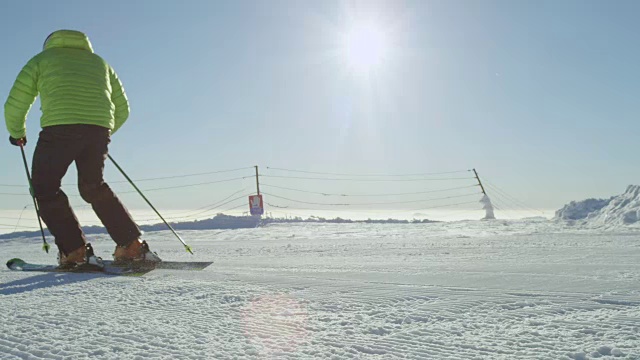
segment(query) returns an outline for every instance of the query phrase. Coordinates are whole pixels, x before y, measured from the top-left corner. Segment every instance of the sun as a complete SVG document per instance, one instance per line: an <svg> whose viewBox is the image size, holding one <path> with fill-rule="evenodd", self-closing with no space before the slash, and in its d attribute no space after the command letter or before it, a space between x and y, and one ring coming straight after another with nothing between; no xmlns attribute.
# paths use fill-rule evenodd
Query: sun
<svg viewBox="0 0 640 360"><path fill-rule="evenodd" d="M383 64L389 49L387 35L380 26L372 22L362 22L352 26L344 33L342 46L345 59L351 70L359 72L369 72L378 68Z"/></svg>

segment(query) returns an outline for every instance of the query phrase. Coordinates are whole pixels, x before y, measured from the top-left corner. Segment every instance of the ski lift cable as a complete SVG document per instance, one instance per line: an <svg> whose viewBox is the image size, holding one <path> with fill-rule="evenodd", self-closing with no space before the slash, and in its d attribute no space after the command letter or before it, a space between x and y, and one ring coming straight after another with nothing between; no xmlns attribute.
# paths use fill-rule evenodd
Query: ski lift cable
<svg viewBox="0 0 640 360"><path fill-rule="evenodd" d="M469 188L480 186L476 184L474 185L444 189L434 190L430 191L414 192L406 193L384 194L339 194L318 192L310 191L299 189L284 187L267 184L262 183L261 186L293 191L312 194L327 196L348 197L372 197L395 196L414 195L430 193L442 192L451 191Z"/></svg>
<svg viewBox="0 0 640 360"><path fill-rule="evenodd" d="M203 206L190 211L191 212L196 212L201 210L210 209L219 206L219 204L226 201L230 198L242 192L247 190L247 188L245 187L239 190L216 202L215 203Z"/></svg>
<svg viewBox="0 0 640 360"><path fill-rule="evenodd" d="M242 180L249 178L253 178L256 176L254 175L248 176L219 180L215 181L198 183L181 185L165 187L146 189L141 189L145 192L166 190L175 189L208 185L220 183L227 182ZM116 194L126 194L137 193L136 191L117 191ZM67 196L80 197L80 194L70 193L72 194L67 194ZM25 195L29 196L29 194L19 194L21 195Z"/></svg>
<svg viewBox="0 0 640 360"><path fill-rule="evenodd" d="M506 206L514 209L514 211L520 209L524 210L531 211L531 210L536 211L536 210L530 208L513 200L508 197L502 192L495 189L489 183L486 187L492 191L492 195L490 196L492 203L499 200Z"/></svg>
<svg viewBox="0 0 640 360"><path fill-rule="evenodd" d="M494 209L501 211L517 211L523 208L516 206L515 207L504 201L502 198L498 197L493 200L492 201L492 205Z"/></svg>
<svg viewBox="0 0 640 360"><path fill-rule="evenodd" d="M513 214L514 214L513 211L517 211L516 209L508 208L502 208L502 206L494 205L494 209L509 216L514 217Z"/></svg>
<svg viewBox="0 0 640 360"><path fill-rule="evenodd" d="M497 210L503 213L505 213L511 217L516 218L517 211L519 211L519 209L506 206L506 207L499 203L497 204L493 204L495 210Z"/></svg>
<svg viewBox="0 0 640 360"><path fill-rule="evenodd" d="M344 213L346 209L340 208L332 208L322 209L315 207L295 207L278 205L273 203L266 203L268 206L273 207L280 209L280 213L289 212L293 213L297 211L318 211L325 212ZM347 211L351 214L364 214L379 213L385 210L375 209L350 209ZM394 212L384 211L388 213L392 213Z"/></svg>
<svg viewBox="0 0 640 360"><path fill-rule="evenodd" d="M364 213L379 212L384 211L389 214L396 214L405 213L413 211L421 211L440 208L471 204L477 204L477 201L471 201L467 202L463 202L443 205L425 208L402 210L392 210L388 211L377 209L350 209L349 212L354 213ZM288 209L288 211L297 211L301 210L308 211L316 211L339 212L344 212L344 209L332 208L325 209L313 208L292 208L281 206L276 205L275 207L282 209Z"/></svg>
<svg viewBox="0 0 640 360"><path fill-rule="evenodd" d="M528 207L525 203L520 200L509 194L505 191L500 188L496 185L491 182L492 181L485 180L485 183L486 181L488 187L492 189L492 191L493 191L500 194L506 198L510 199L513 202L517 203L522 206L524 207Z"/></svg>
<svg viewBox="0 0 640 360"><path fill-rule="evenodd" d="M224 210L220 213L223 213L231 211L237 209L241 207L246 206L246 204L241 204L239 205L234 207L226 210Z"/></svg>
<svg viewBox="0 0 640 360"><path fill-rule="evenodd" d="M178 216L181 217L191 217L193 212L198 214L202 212L202 210L207 211L214 209L219 206L220 206L221 203L226 204L225 201L241 192L246 191L246 187L244 187L244 188L237 191L216 202L185 212L184 214L190 214L188 215ZM176 218L178 214L174 214L173 217Z"/></svg>
<svg viewBox="0 0 640 360"><path fill-rule="evenodd" d="M519 200L508 194L504 191L496 187L496 186L489 182L487 182L487 187L492 190L495 194L499 195L503 198L508 200L513 203L519 205L517 206L528 208L532 210L534 210Z"/></svg>
<svg viewBox="0 0 640 360"><path fill-rule="evenodd" d="M195 212L193 211L186 213L188 215L181 215L177 214L166 218L170 220L185 219L194 218L210 212L215 210L215 208L226 205L233 202L241 199L245 199L249 194L245 194L240 196L227 201L226 201L229 197L226 199L219 202L210 206L206 209L202 211ZM144 219L140 219L141 222L146 221L152 221L156 218L146 218Z"/></svg>
<svg viewBox="0 0 640 360"><path fill-rule="evenodd" d="M146 178L135 180L136 182L151 181L170 179L182 178L199 176L216 174L234 172L244 170L253 169L253 167L243 167L245 168L240 168L225 170L197 173L170 176L162 177L150 178ZM111 183L122 183L127 181L112 181Z"/></svg>
<svg viewBox="0 0 640 360"><path fill-rule="evenodd" d="M275 170L279 171L301 173L321 175L343 176L364 177L396 177L419 176L427 176L460 173L469 172L473 170L462 170L442 172L423 173L405 174L350 174L340 173L322 172L318 172L298 170L280 168L272 167L266 167L266 169L271 170Z"/></svg>
<svg viewBox="0 0 640 360"><path fill-rule="evenodd" d="M517 204L514 202L505 197L501 194L497 192L494 192L490 198L491 198L491 203L494 204L498 202L504 203L507 207L511 207L515 209L519 208L522 209L522 206Z"/></svg>
<svg viewBox="0 0 640 360"><path fill-rule="evenodd" d="M268 202L264 202L270 207L271 207L283 209L289 208L289 206L280 206L272 204Z"/></svg>
<svg viewBox="0 0 640 360"><path fill-rule="evenodd" d="M399 211L396 213L404 213L412 211L422 211L447 207L457 206L459 205L478 204L478 201L470 201L468 202L464 202L435 206L424 208L411 209Z"/></svg>
<svg viewBox="0 0 640 360"><path fill-rule="evenodd" d="M491 182L488 182L488 186L494 191L498 193L502 193L505 197L512 199L512 201L521 205L521 206L530 210L544 214L544 212L538 209L532 207L528 205L522 201L508 194L508 193L501 189ZM486 179L485 182L487 182Z"/></svg>
<svg viewBox="0 0 640 360"><path fill-rule="evenodd" d="M21 225L17 227L17 229L39 229L39 227L37 226L29 226ZM16 228L16 225L14 223L13 225L7 224L0 224L0 227L11 228Z"/></svg>
<svg viewBox="0 0 640 360"><path fill-rule="evenodd" d="M144 192L155 191L183 188L214 184L233 181L242 180L253 177L255 176L247 176L243 177L233 178L215 181L199 183L182 185L176 186L166 187L147 189L142 189ZM135 193L135 191L125 191L121 192L117 192L120 194L124 194Z"/></svg>
<svg viewBox="0 0 640 360"><path fill-rule="evenodd" d="M474 196L481 194L479 192L467 194L444 197L437 198L425 199L406 201L383 202L371 203L324 203L310 202L293 199L273 194L263 192L263 194L274 197L298 203L308 204L312 205L333 206L360 206L383 205L402 204L417 203L431 201L444 200L448 199L465 197Z"/></svg>
<svg viewBox="0 0 640 360"><path fill-rule="evenodd" d="M134 181L139 182L150 181L171 179L191 177L224 173L234 172L243 170L254 169L254 167L244 167L242 168L238 168L232 169L207 172L168 176L151 178L133 179ZM28 187L28 186L16 184L0 184L0 187ZM109 184L128 183L128 181L108 181ZM77 183L66 183L63 185L68 185L77 186ZM247 177L254 177L254 175L250 175L252 176Z"/></svg>
<svg viewBox="0 0 640 360"><path fill-rule="evenodd" d="M475 177L463 177L441 178L432 178L410 179L365 179L343 178L332 178L310 177L286 176L272 175L268 175L260 174L259 177L270 178L283 178L287 179L310 180L337 181L345 181L368 182L409 182L432 181L443 181L466 180L476 180Z"/></svg>
<svg viewBox="0 0 640 360"><path fill-rule="evenodd" d="M219 212L215 208L220 207L234 202L242 199L246 199L250 194L251 193L248 193L232 199L223 203L217 205L213 208L210 208L206 210L198 212L199 213L189 215L187 217L191 218L214 211ZM242 205L246 205L244 202Z"/></svg>

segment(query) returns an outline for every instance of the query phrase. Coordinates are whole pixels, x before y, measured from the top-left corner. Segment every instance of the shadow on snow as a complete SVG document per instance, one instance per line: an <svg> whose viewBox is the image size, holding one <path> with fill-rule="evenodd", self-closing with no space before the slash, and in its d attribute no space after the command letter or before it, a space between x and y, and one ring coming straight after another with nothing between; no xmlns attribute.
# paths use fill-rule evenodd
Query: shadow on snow
<svg viewBox="0 0 640 360"><path fill-rule="evenodd" d="M34 290L66 285L90 280L99 277L107 276L100 273L45 273L9 282L4 284L0 284L0 295L14 295L32 291Z"/></svg>

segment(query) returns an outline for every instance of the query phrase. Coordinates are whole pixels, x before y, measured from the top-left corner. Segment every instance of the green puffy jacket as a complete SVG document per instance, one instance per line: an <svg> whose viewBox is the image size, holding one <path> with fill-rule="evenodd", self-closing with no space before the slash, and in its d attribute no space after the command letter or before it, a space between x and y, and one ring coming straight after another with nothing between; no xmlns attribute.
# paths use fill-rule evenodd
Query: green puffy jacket
<svg viewBox="0 0 640 360"><path fill-rule="evenodd" d="M103 59L94 53L88 37L79 31L60 30L51 34L45 42L43 51L31 59L20 72L11 90L4 107L5 118L8 131L13 138L21 138L26 136L26 116L39 93L41 97L41 127L72 124L87 124L96 125L111 129L112 134L126 121L129 115L129 104L122 85L115 72Z"/></svg>

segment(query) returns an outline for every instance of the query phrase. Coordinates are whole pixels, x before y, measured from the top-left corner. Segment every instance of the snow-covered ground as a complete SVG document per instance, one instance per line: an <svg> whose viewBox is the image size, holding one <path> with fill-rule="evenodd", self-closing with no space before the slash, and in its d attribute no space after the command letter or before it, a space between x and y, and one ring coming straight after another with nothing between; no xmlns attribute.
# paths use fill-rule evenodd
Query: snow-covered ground
<svg viewBox="0 0 640 360"><path fill-rule="evenodd" d="M532 219L520 221L473 221L425 224L282 224L253 229L181 232L197 254L191 257L168 231L145 234L153 249L167 260L214 260L214 264L201 272L157 270L138 278L83 274L22 273L0 270L0 359L462 359L640 359L640 232L636 229L600 232L573 227L550 221ZM41 253L38 238L0 241L0 252L4 258L19 257L35 262L54 263L55 255ZM107 258L114 246L104 235L92 237L97 252Z"/></svg>

